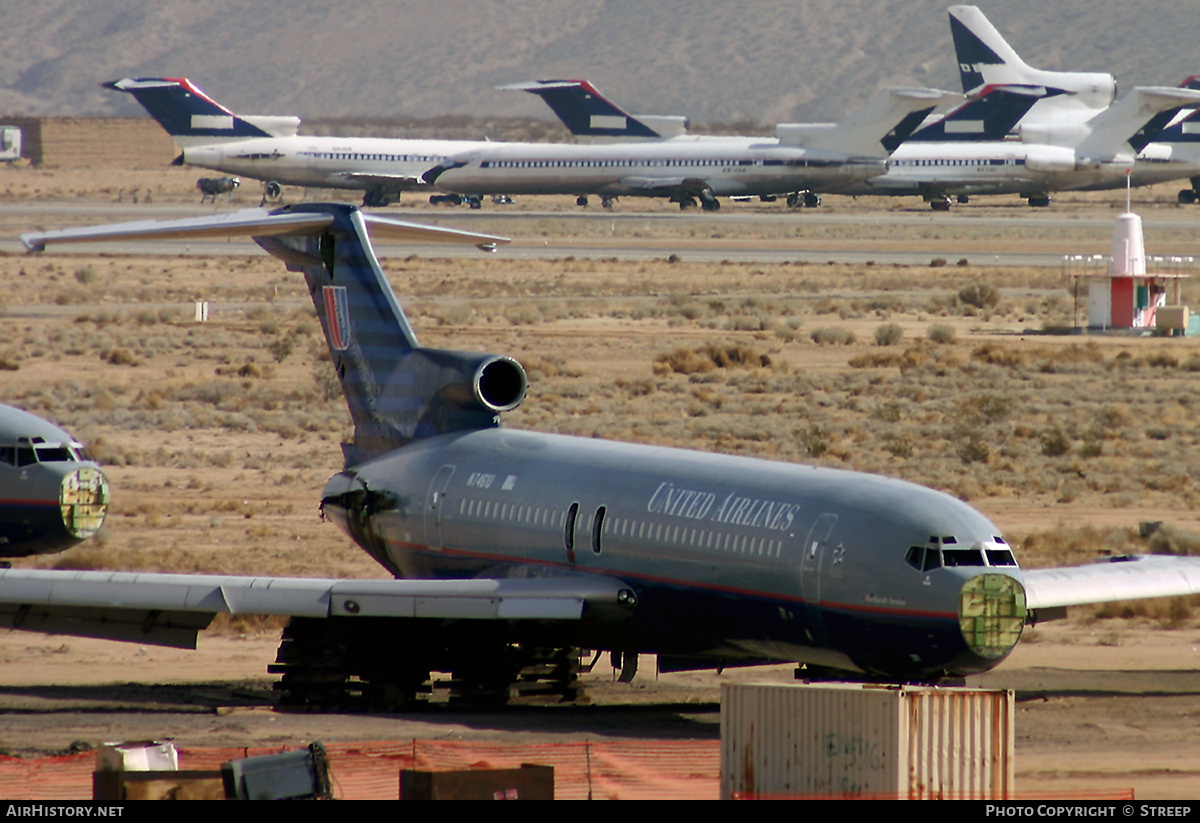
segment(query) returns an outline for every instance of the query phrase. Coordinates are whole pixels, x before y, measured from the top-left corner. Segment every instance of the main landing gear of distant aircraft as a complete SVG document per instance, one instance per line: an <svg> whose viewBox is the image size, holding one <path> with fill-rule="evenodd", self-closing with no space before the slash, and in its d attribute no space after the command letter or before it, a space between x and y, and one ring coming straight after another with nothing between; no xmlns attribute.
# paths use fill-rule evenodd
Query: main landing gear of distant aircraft
<svg viewBox="0 0 1200 823"><path fill-rule="evenodd" d="M956 196L956 203L965 205L969 203L969 196L965 194L960 194Z"/></svg>
<svg viewBox="0 0 1200 823"><path fill-rule="evenodd" d="M697 206L697 200L693 197L689 195L671 198L671 202L677 202L681 210L685 210L689 208Z"/></svg>
<svg viewBox="0 0 1200 823"><path fill-rule="evenodd" d="M576 199L576 205L581 207L585 207L589 204L589 199L587 195L579 195Z"/></svg>
<svg viewBox="0 0 1200 823"><path fill-rule="evenodd" d="M813 192L806 191L793 193L788 195L786 201L789 208L814 208L820 205L822 201L820 194Z"/></svg>
<svg viewBox="0 0 1200 823"><path fill-rule="evenodd" d="M930 207L933 211L946 212L950 211L951 207L951 201L949 197L943 197L935 197L929 198Z"/></svg>
<svg viewBox="0 0 1200 823"><path fill-rule="evenodd" d="M1051 197L1048 195L1029 195L1027 198L1027 202L1030 207L1039 208L1045 208L1051 206Z"/></svg>
<svg viewBox="0 0 1200 823"><path fill-rule="evenodd" d="M364 194L362 204L365 207L384 207L390 205L392 201L384 190L379 188L369 190Z"/></svg>
<svg viewBox="0 0 1200 823"><path fill-rule="evenodd" d="M604 195L601 200L601 204L603 208L607 209L611 209L613 207L614 203L617 198L612 196Z"/></svg>
<svg viewBox="0 0 1200 823"><path fill-rule="evenodd" d="M701 207L704 211L713 212L720 210L720 203L713 194L711 190L706 190L701 192L699 196Z"/></svg>
<svg viewBox="0 0 1200 823"><path fill-rule="evenodd" d="M1190 181L1192 185L1192 189L1181 189L1178 194L1178 203L1188 205L1200 202L1200 177L1193 177Z"/></svg>
<svg viewBox="0 0 1200 823"><path fill-rule="evenodd" d="M278 202L282 196L282 186L276 181L270 180L263 183L262 188L262 196L260 202L260 208L270 202Z"/></svg>
<svg viewBox="0 0 1200 823"><path fill-rule="evenodd" d="M578 681L578 649L550 642L545 646L513 642L504 626L467 620L448 627L437 620L390 618L333 618L292 618L285 629L275 663L267 668L282 678L274 686L280 693L280 707L296 710L396 711L426 704L437 691L447 692L450 704L501 704L518 697L550 697L562 702L579 698L583 687ZM450 680L431 680L431 672L449 672ZM393 647L386 638L403 639Z"/></svg>

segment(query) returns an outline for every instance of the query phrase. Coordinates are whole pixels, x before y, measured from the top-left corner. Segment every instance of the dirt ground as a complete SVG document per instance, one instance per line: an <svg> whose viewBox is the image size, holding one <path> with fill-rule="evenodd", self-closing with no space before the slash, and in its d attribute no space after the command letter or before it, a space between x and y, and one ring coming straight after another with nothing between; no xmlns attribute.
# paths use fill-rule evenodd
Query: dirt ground
<svg viewBox="0 0 1200 823"><path fill-rule="evenodd" d="M610 739L719 740L719 692L721 682L789 682L793 667L778 666L713 673L653 674L652 660L642 663L642 674L631 684L617 683L606 664L587 676L588 705L515 707L504 710L452 710L444 706L405 715L291 714L271 710L271 677L264 672L278 642L274 635L204 636L195 652L10 632L0 636L3 683L0 687L0 752L30 757L61 752L76 744L117 740L173 738L180 746L278 746L328 742L416 739L549 742ZM1134 621L1119 621L1120 625L1052 624L1036 628L1001 667L967 685L1016 690L1016 790L1070 797L1073 792L1133 790L1138 799L1185 799L1200 796L1200 755L1193 744L1200 733L1200 630L1165 631Z"/></svg>
<svg viewBox="0 0 1200 823"><path fill-rule="evenodd" d="M148 256L51 254L0 258L10 336L0 356L19 368L0 372L0 395L53 418L94 446L110 475L116 497L103 540L58 557L18 561L16 565L343 576L383 576L382 570L316 517L316 498L326 478L340 467L336 448L347 422L339 401L313 389L321 358L304 331L303 286L265 257L213 263ZM436 738L568 739L610 737L717 738L719 684L727 679L788 681L792 667L653 677L650 664L633 684L615 683L608 669L590 675L590 705L481 712L432 711L404 716L294 715L271 711L269 674L278 635L235 626L203 637L196 653L8 631L0 635L0 751L31 756L64 750L76 741L172 737L182 745L264 745L325 740ZM387 265L426 343L516 353L535 375L533 395L516 417L518 426L803 459L806 454L780 451L783 438L761 436L780 420L824 421L786 397L787 387L760 409L762 385L722 409L701 383L652 373L653 358L677 345L696 345L718 334L710 325L660 313L683 293L701 306L771 297L785 308L799 276L769 286L770 271L648 267L617 283L611 266L570 260L494 275L485 265L399 259ZM1017 690L1017 780L1022 792L1134 788L1139 798L1200 798L1200 628L1194 620L1085 615L1031 629L1010 660L977 684ZM837 434L823 458L930 482L953 468L958 488L1007 532L1027 534L1135 529L1140 520L1163 520L1182 532L1200 532L1192 481L1122 483L1121 475L1176 477L1197 451L1187 404L1152 412L1170 422L1143 435L1137 386L1124 377L1093 392L1124 392L1128 430L1104 440L1104 459L1042 469L1025 463L1015 439L973 468L924 453L919 440L910 459L869 452L866 425ZM914 339L936 321L954 326L960 361L982 342L1020 346L1022 329L1062 319L1066 291L1056 272L1011 274L1010 299L1026 307L995 317L932 314L923 295L957 290L952 267L897 275L870 294L899 293L915 307L823 313L800 304L804 333L797 342L775 332L724 327L719 334L769 351L794 374L818 374L832 381L814 395L837 416L860 412L852 388L836 395L836 380L854 380L849 359L876 351L870 339L883 320L894 320ZM195 205L194 171L97 173L0 168L0 207L28 203L125 208L151 190L154 207ZM991 216L953 238L989 249L999 235L1054 249L1083 243L1067 229L1011 229L1003 219L1029 214L1007 202L961 213ZM797 243L817 241L781 218L778 224L648 224L636 231L687 238L698 231L733 248L791 233ZM917 227L902 235L875 237L835 226L808 229L822 243L935 246L948 239ZM1112 194L1064 197L1048 215L1111 217L1124 203ZM750 419L761 428L738 441L689 442L694 422L719 418L731 427ZM554 214L572 207L536 201L548 223L470 227L515 233L526 244L562 229ZM920 204L826 199L830 213L917 213ZM1099 340L1100 363L1153 355L1157 341ZM1180 220L1200 218L1172 204L1174 186L1136 194L1142 208ZM860 342L847 347L809 344L807 333L827 322L857 333ZM214 301L214 322L199 333L183 317L200 294ZM1175 372L1144 370L1182 393L1195 378L1181 364ZM0 237L32 228L18 209L0 212ZM857 273L839 270L838 300L856 301ZM1195 234L1177 231L1160 235L1178 254L1194 246ZM1104 369L1060 379L1100 387ZM296 353L278 360L267 346L293 338ZM68 210L33 222L63 226L77 219ZM727 214L767 214L766 206L729 205ZM1038 338L1037 346L1070 346L1074 339ZM617 380L627 385L616 397L598 389ZM1180 342L1179 362L1198 349L1191 340ZM667 215L674 207L649 203L647 215ZM1059 296L1053 308L1037 308L1051 291ZM1047 380L1034 365L1021 380ZM431 280L430 265L447 273Z"/></svg>

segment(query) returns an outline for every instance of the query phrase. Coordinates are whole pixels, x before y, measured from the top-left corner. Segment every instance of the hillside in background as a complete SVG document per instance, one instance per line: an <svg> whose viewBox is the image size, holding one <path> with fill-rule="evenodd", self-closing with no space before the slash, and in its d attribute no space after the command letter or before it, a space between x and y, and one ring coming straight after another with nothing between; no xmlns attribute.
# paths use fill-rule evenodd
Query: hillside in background
<svg viewBox="0 0 1200 823"><path fill-rule="evenodd" d="M2 0L4 26L0 34L0 113L72 115L139 115L135 101L96 85L123 76L188 76L220 102L239 112L293 114L310 117L550 116L532 95L493 90L499 84L548 77L586 77L634 113L687 114L697 123L742 120L761 123L839 119L887 84L959 88L944 2L929 0L749 0L739 3L699 0L366 0L336 4L311 0L208 0L44 0L36 4ZM1008 0L980 6L1024 58L1040 68L1114 72L1124 90L1136 84L1176 84L1199 69L1200 16L1194 0L1160 0L1146 5L1114 0Z"/></svg>

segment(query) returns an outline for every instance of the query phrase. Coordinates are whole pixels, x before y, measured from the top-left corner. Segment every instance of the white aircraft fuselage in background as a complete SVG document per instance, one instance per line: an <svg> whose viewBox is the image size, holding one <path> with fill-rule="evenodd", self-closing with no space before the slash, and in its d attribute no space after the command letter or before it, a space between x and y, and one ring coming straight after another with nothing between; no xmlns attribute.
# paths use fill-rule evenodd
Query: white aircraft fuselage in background
<svg viewBox="0 0 1200 823"><path fill-rule="evenodd" d="M449 157L469 151L486 149L490 144L484 141L421 139L320 137L295 136L255 138L187 147L181 153L182 162L203 168L289 185L365 190L382 187L404 190L428 189L421 181L421 175Z"/></svg>
<svg viewBox="0 0 1200 823"><path fill-rule="evenodd" d="M714 196L777 194L847 185L885 172L885 158L859 157L786 145L773 138L685 136L658 141L588 145L522 143L493 144L458 155L427 176L439 189L462 194L596 194L614 196L667 196L677 191L698 194L706 187Z"/></svg>

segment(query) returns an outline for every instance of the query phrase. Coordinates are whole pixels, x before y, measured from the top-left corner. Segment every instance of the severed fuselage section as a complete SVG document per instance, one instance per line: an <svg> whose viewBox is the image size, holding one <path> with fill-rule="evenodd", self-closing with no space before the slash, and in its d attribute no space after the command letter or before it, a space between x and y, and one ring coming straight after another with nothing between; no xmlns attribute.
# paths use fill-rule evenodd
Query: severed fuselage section
<svg viewBox="0 0 1200 823"><path fill-rule="evenodd" d="M0 406L0 557L17 557L61 551L95 535L103 524L109 504L108 480L80 443L63 430L31 414L9 406Z"/></svg>

